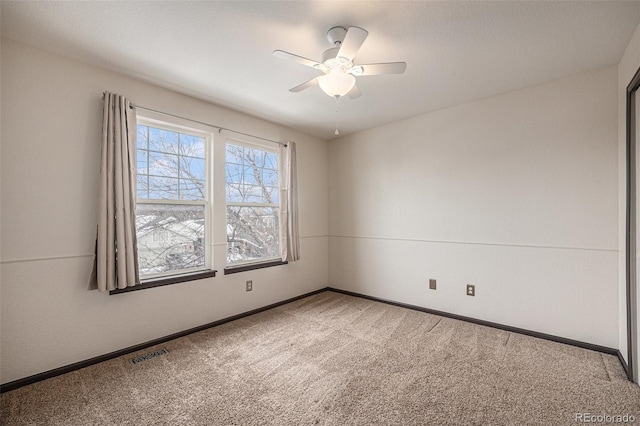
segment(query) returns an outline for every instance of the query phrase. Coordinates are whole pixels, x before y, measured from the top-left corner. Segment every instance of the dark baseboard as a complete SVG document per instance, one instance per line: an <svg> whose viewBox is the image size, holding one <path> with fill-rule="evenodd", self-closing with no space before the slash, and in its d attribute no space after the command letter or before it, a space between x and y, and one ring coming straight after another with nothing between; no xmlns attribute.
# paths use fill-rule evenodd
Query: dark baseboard
<svg viewBox="0 0 640 426"><path fill-rule="evenodd" d="M578 347L617 356L626 372L628 372L628 366L619 350L607 347L514 327L432 309L362 294L330 287L321 289L236 315L156 339L106 354L20 379L0 385L0 393L8 392L27 385L51 378L131 353L154 346L182 337L258 313L304 298L327 291L330 291L423 312L440 316L459 320L512 332Z"/></svg>
<svg viewBox="0 0 640 426"><path fill-rule="evenodd" d="M616 356L622 360L619 350L607 347L584 342L542 333L477 319L423 307L385 299L344 290L329 287L328 290L335 292L401 307L445 317L459 320L512 332L538 338L579 347Z"/></svg>
<svg viewBox="0 0 640 426"><path fill-rule="evenodd" d="M54 377L96 364L102 362L157 345L194 333L232 321L265 311L306 297L326 291L329 288L324 288L259 308L206 324L136 345L119 350L103 355L37 374L0 385L0 393L11 391L21 387Z"/></svg>

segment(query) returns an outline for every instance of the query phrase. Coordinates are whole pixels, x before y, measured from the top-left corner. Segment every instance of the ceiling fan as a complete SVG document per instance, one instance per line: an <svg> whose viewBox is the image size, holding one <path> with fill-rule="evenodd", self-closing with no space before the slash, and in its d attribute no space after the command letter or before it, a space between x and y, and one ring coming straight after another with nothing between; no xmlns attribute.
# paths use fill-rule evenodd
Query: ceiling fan
<svg viewBox="0 0 640 426"><path fill-rule="evenodd" d="M356 77L385 74L402 74L406 68L406 62L400 62L355 65L353 60L368 35L367 31L358 27L349 27L347 31L344 27L337 26L329 29L326 36L328 40L334 47L330 48L322 54L322 63L281 50L274 50L273 55L280 58L289 59L321 71L323 74L290 89L290 92L299 92L311 86L318 85L328 95L337 99L346 95L353 99L359 97L362 93L355 84Z"/></svg>

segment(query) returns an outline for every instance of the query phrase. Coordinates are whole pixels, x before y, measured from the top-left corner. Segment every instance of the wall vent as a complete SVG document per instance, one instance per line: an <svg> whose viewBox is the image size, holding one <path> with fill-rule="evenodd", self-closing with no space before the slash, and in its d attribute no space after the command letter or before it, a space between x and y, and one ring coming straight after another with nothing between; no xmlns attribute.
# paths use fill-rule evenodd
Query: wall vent
<svg viewBox="0 0 640 426"><path fill-rule="evenodd" d="M133 358L129 361L134 365L157 357L163 355L168 354L167 350L163 348L157 351L145 354Z"/></svg>

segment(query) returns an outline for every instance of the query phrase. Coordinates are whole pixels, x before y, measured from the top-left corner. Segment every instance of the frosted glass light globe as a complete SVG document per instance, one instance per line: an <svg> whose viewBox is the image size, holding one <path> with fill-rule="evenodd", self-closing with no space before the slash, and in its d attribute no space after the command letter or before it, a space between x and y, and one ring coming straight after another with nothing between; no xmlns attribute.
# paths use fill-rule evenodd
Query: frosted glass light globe
<svg viewBox="0 0 640 426"><path fill-rule="evenodd" d="M333 68L326 74L318 78L318 82L322 90L328 95L334 97L341 97L348 93L353 87L355 83L355 76L348 74L341 68Z"/></svg>

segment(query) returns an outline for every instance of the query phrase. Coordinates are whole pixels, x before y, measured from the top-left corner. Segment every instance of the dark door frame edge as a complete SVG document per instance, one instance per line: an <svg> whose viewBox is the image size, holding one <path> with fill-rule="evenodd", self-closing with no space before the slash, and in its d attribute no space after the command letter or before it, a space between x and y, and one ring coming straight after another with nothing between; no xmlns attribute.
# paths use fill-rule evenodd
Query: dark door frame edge
<svg viewBox="0 0 640 426"><path fill-rule="evenodd" d="M640 67L627 87L626 92L626 155L626 210L625 248L626 302L627 336L627 376L630 381L634 382L634 372L637 368L633 358L633 346L634 340L633 331L636 327L633 323L632 313L634 308L632 304L632 283L635 267L635 257L632 253L635 249L636 228L635 217L636 187L635 183L636 177L636 156L635 135L637 123L635 123L635 96L640 84Z"/></svg>

